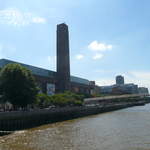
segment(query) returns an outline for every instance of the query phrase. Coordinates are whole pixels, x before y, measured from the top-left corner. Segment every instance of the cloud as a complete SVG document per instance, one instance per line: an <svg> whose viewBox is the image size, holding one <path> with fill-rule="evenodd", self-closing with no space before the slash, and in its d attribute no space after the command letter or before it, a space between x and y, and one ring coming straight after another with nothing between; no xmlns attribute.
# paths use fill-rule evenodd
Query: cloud
<svg viewBox="0 0 150 150"><path fill-rule="evenodd" d="M135 83L139 85L140 86L144 86L149 88L150 91L150 71L129 71L129 72L125 74L126 79L125 77L125 79L126 81Z"/></svg>
<svg viewBox="0 0 150 150"><path fill-rule="evenodd" d="M17 9L3 9L5 10L0 10L0 23L3 24L11 25L16 26L26 26L32 24L42 24L46 23L46 19L42 17L38 16L35 15L35 14L28 12L23 12Z"/></svg>
<svg viewBox="0 0 150 150"><path fill-rule="evenodd" d="M91 42L88 46L88 50L89 49L93 51L105 51L110 50L114 47L112 45L103 43L96 41Z"/></svg>
<svg viewBox="0 0 150 150"><path fill-rule="evenodd" d="M130 71L129 73L135 77L138 78L149 79L150 81L150 71Z"/></svg>
<svg viewBox="0 0 150 150"><path fill-rule="evenodd" d="M93 58L95 60L103 58L103 54L98 54L98 53L94 55Z"/></svg>
<svg viewBox="0 0 150 150"><path fill-rule="evenodd" d="M38 17L34 17L32 20L33 23L46 23L46 19L44 18Z"/></svg>
<svg viewBox="0 0 150 150"><path fill-rule="evenodd" d="M78 60L80 60L84 58L85 57L81 54L78 54L78 56L77 54L75 58Z"/></svg>

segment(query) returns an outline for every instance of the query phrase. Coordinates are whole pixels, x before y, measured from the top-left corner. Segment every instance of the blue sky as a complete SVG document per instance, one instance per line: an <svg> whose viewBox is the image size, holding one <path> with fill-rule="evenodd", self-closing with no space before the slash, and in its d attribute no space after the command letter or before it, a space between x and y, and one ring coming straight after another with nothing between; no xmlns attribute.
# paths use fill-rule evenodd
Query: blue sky
<svg viewBox="0 0 150 150"><path fill-rule="evenodd" d="M116 75L120 74L125 76L126 83L134 82L140 86L146 86L150 88L150 68L149 64L150 52L150 20L149 22L150 12L149 8L150 4L149 0L139 1L141 0L4 0L0 0L0 57L9 59L28 64L53 70L56 70L56 26L58 24L64 22L69 25L70 39L71 67L71 74L91 80L95 80L98 85L106 85L113 84Z"/></svg>

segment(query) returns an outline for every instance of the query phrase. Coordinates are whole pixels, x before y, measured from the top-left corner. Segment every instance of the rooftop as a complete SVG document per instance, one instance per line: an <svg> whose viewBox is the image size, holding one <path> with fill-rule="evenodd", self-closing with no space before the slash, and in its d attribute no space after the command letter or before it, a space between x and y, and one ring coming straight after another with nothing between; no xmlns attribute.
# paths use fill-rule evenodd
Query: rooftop
<svg viewBox="0 0 150 150"><path fill-rule="evenodd" d="M48 77L55 78L56 72L54 71L49 70L38 67L33 66L25 64L19 62L11 61L13 60L4 59L0 59L0 66L1 68L8 64L12 63L16 63L21 65L29 69L30 71L31 69L32 74L41 76L46 77ZM71 82L74 82L82 84L89 85L90 83L90 81L86 79L80 78L75 76L71 76Z"/></svg>

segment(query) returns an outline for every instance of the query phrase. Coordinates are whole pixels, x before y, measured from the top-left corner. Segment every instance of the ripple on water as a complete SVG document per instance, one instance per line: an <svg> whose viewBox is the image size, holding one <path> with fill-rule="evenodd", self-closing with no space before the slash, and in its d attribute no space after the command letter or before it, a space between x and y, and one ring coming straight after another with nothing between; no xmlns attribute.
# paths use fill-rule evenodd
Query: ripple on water
<svg viewBox="0 0 150 150"><path fill-rule="evenodd" d="M150 105L146 105L148 106L137 107L126 109L108 113L101 114L83 118L71 120L72 121L66 121L43 126L23 131L16 132L8 136L0 137L0 150L101 150L99 149L106 150L149 150L150 148Z"/></svg>

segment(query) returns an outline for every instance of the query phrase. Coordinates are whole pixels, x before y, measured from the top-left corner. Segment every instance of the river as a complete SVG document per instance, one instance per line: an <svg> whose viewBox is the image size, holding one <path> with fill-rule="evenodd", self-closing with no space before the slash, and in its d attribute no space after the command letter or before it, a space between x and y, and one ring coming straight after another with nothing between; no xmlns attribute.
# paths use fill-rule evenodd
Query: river
<svg viewBox="0 0 150 150"><path fill-rule="evenodd" d="M0 150L150 150L150 104L147 105L135 107L107 113L100 114L72 120L46 125L31 129L22 131L19 131L12 134L0 137Z"/></svg>

